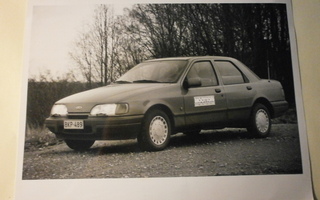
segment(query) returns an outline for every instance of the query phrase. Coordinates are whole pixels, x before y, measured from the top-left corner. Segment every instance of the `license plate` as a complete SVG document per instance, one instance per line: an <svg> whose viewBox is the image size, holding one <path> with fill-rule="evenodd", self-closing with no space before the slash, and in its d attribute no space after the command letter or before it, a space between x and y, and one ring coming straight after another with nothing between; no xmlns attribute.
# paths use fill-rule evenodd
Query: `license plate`
<svg viewBox="0 0 320 200"><path fill-rule="evenodd" d="M64 129L84 129L84 124L83 120L65 120L64 123Z"/></svg>

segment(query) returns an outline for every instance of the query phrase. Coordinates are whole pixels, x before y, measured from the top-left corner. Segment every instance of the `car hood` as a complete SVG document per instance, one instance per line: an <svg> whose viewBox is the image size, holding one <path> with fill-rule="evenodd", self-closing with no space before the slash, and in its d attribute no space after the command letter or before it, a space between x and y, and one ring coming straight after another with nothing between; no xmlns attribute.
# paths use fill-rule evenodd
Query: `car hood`
<svg viewBox="0 0 320 200"><path fill-rule="evenodd" d="M69 112L88 112L94 106L98 104L111 103L127 102L134 99L140 95L149 95L156 90L160 88L166 87L171 84L138 83L136 84L114 84L107 86L94 89L78 93L64 98L56 102L56 104L63 104L67 105Z"/></svg>

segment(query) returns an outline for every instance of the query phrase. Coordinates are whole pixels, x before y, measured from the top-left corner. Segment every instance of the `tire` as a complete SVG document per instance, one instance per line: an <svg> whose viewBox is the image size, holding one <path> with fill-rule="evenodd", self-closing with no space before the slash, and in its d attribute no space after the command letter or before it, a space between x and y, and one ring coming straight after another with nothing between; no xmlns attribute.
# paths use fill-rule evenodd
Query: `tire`
<svg viewBox="0 0 320 200"><path fill-rule="evenodd" d="M169 118L167 114L164 112L160 110L152 110L148 112L147 112L146 116L145 116L143 125L142 126L142 130L137 139L140 147L142 150L151 151L159 151L165 149L169 143L171 134L171 123Z"/></svg>
<svg viewBox="0 0 320 200"><path fill-rule="evenodd" d="M65 142L69 148L73 149L74 150L81 151L89 149L94 143L96 141L92 140L65 140Z"/></svg>
<svg viewBox="0 0 320 200"><path fill-rule="evenodd" d="M252 110L252 113L251 113L249 125L247 129L251 136L262 138L270 135L271 125L271 120L269 111L265 105L259 103L257 104L255 104Z"/></svg>

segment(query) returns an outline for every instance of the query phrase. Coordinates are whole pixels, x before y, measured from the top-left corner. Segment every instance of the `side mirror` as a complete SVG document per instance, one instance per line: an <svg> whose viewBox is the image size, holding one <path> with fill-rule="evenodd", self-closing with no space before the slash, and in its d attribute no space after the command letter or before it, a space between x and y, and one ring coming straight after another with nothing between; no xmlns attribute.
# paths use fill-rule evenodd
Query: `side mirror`
<svg viewBox="0 0 320 200"><path fill-rule="evenodd" d="M200 87L202 85L201 82L200 78L189 78L188 80L188 77L185 81L185 87L186 89L194 87Z"/></svg>

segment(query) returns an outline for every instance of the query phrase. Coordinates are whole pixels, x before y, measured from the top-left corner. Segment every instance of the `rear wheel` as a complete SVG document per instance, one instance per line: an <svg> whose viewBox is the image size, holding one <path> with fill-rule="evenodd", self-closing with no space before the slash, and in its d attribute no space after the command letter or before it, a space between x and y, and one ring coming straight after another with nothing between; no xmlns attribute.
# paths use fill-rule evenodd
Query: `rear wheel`
<svg viewBox="0 0 320 200"><path fill-rule="evenodd" d="M271 128L271 121L269 112L266 106L264 106L264 105L259 103L254 105L251 115L249 125L247 129L252 136L259 137L265 137L269 136Z"/></svg>
<svg viewBox="0 0 320 200"><path fill-rule="evenodd" d="M92 140L65 140L66 143L69 148L73 149L78 151L85 150L89 149L94 143L96 141Z"/></svg>
<svg viewBox="0 0 320 200"><path fill-rule="evenodd" d="M156 151L163 150L168 144L170 139L171 133L171 124L168 115L164 112L160 110L150 110L146 115L142 129L141 133L138 136L138 142L140 146L143 150L152 151Z"/></svg>

